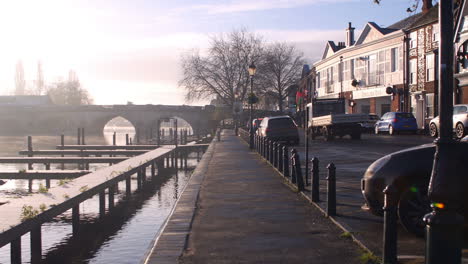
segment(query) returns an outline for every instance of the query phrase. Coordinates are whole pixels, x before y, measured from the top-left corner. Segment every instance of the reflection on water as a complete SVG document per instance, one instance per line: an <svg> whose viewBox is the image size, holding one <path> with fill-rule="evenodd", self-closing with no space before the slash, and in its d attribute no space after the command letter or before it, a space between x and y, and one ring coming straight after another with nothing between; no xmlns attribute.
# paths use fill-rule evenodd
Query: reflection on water
<svg viewBox="0 0 468 264"><path fill-rule="evenodd" d="M197 153L190 153L187 162L189 170L179 169L162 169L153 180L150 171L147 172L148 178L144 190L136 191L137 182L135 174L132 178L132 195L130 199L125 197L125 182L120 182L114 199L116 203L112 214L108 214L103 218L99 219L99 197L96 196L80 204L80 219L82 224L78 236L72 236L71 215L71 210L57 217L51 222L45 223L42 228L43 259L45 263L137 263L143 259L149 247L174 206L176 200L189 179L191 172L197 163ZM33 144L36 149L52 149L59 143L60 138L54 137L33 137ZM17 150L25 148L25 138L9 137L9 142L13 142L16 148L9 146L2 149L2 156L17 156ZM26 180L11 180L0 189L3 193L16 190L27 190L28 184ZM22 254L24 263L29 263L30 250L29 233L22 236ZM106 142L112 142L112 133L106 133L106 137L90 137L86 139L86 144L102 144ZM0 248L0 263L10 263L10 245ZM19 166L8 167L0 166L0 170L12 169L19 169ZM45 185L44 181L34 180L35 189L41 183ZM2 139L0 146L8 145Z"/></svg>

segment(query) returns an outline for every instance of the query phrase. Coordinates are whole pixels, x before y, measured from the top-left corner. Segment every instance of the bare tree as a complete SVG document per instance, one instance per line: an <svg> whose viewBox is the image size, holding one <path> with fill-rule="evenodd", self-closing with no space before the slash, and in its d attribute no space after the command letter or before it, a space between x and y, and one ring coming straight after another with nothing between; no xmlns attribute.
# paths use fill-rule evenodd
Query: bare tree
<svg viewBox="0 0 468 264"><path fill-rule="evenodd" d="M258 80L259 84L265 92L269 92L275 96L280 111L283 111L283 105L287 96L286 89L292 85L297 84L301 77L302 68L305 63L302 52L298 51L294 46L286 43L275 43L268 46L265 51L265 57L261 70L263 74L259 75Z"/></svg>
<svg viewBox="0 0 468 264"><path fill-rule="evenodd" d="M186 100L191 101L213 97L217 97L227 105L232 106L235 101L244 101L249 90L249 83L248 66L253 62L258 63L262 57L262 47L263 43L262 38L244 29L236 30L226 35L220 35L211 38L210 46L207 52L206 56L202 56L198 50L182 57L183 79L179 81L179 86L186 89Z"/></svg>
<svg viewBox="0 0 468 264"><path fill-rule="evenodd" d="M42 67L42 63L40 61L38 62L37 71L36 89L35 94L38 95L42 95L44 91L44 87L45 83L44 84L44 79Z"/></svg>
<svg viewBox="0 0 468 264"><path fill-rule="evenodd" d="M60 105L83 105L92 104L93 100L86 89L82 88L77 76L75 72L71 70L69 73L69 81L64 81L58 82L48 89L48 94L53 102Z"/></svg>
<svg viewBox="0 0 468 264"><path fill-rule="evenodd" d="M26 83L25 82L24 69L21 61L18 61L16 65L15 80L16 89L15 90L15 95L24 95L25 93L25 87Z"/></svg>
<svg viewBox="0 0 468 264"><path fill-rule="evenodd" d="M411 13L416 11L418 9L420 0L412 0L413 4L409 7L407 8L407 12ZM421 0L423 5L421 9L426 10L430 9L433 5L433 0ZM373 0L374 3L379 4L380 4L382 0ZM455 2L459 2L459 0L455 0Z"/></svg>

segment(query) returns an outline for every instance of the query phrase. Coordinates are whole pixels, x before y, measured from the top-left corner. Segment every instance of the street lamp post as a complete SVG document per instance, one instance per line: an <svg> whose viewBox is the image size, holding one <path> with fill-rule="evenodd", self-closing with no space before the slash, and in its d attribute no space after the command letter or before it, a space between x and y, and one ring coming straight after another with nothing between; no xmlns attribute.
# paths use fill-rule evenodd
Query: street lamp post
<svg viewBox="0 0 468 264"><path fill-rule="evenodd" d="M249 74L250 78L250 93L248 97L249 107L249 145L250 149L254 149L254 138L253 123L252 109L254 101L253 86L253 79L256 72L256 67L253 62L252 62L248 69Z"/></svg>

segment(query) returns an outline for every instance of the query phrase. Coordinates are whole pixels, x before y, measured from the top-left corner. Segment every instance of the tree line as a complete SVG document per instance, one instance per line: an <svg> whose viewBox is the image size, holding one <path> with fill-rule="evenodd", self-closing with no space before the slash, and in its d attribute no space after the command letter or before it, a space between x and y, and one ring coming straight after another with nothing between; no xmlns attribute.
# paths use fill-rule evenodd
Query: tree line
<svg viewBox="0 0 468 264"><path fill-rule="evenodd" d="M215 98L227 106L232 106L237 102L247 103L250 95L250 79L248 68L253 62L256 67L253 89L256 97L264 98L268 96L273 97L279 110L283 112L285 100L287 96L286 90L289 86L294 85L300 80L303 66L305 62L303 54L292 45L282 42L267 43L261 35L255 34L244 29L239 29L226 34L222 34L211 37L209 48L205 51L195 50L183 55L181 59L182 63L183 78L179 81L179 86L186 90L186 101L194 101L209 98Z"/></svg>
<svg viewBox="0 0 468 264"><path fill-rule="evenodd" d="M48 95L53 103L61 105L77 105L92 104L93 100L87 90L81 86L80 82L76 74L73 70L69 70L69 75L67 80L63 80L52 83L46 85L44 78L42 66L41 62L38 62L37 73L37 78L32 87L26 87L24 69L21 61L17 62L15 74L15 95Z"/></svg>

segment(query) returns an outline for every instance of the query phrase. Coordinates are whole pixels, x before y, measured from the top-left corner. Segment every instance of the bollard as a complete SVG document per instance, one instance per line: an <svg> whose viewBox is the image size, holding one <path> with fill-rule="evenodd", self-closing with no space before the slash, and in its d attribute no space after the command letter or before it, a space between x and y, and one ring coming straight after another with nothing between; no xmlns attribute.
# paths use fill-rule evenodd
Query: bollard
<svg viewBox="0 0 468 264"><path fill-rule="evenodd" d="M116 143L116 133L114 130L113 137L113 144L115 147Z"/></svg>
<svg viewBox="0 0 468 264"><path fill-rule="evenodd" d="M327 167L328 171L327 182L327 206L326 211L327 217L334 216L336 215L336 168L334 164L330 163Z"/></svg>
<svg viewBox="0 0 468 264"><path fill-rule="evenodd" d="M81 142L82 145L86 145L85 140L85 128L80 128L82 129L81 136L82 137Z"/></svg>
<svg viewBox="0 0 468 264"><path fill-rule="evenodd" d="M265 140L266 140L263 136L261 139L261 149L262 155L265 159L266 154L266 150L265 145L266 147Z"/></svg>
<svg viewBox="0 0 468 264"><path fill-rule="evenodd" d="M65 141L65 137L63 133L61 136L61 143L62 149L64 149ZM63 170L65 169L64 164L62 161L61 165L61 169ZM61 156L62 157L64 157L63 153Z"/></svg>
<svg viewBox="0 0 468 264"><path fill-rule="evenodd" d="M318 202L320 201L319 194L319 159L316 157L315 156L312 160L311 179L311 198L313 202Z"/></svg>
<svg viewBox="0 0 468 264"><path fill-rule="evenodd" d="M273 152L272 163L273 167L275 167L276 169L277 165L277 154L278 144L277 142L273 142Z"/></svg>
<svg viewBox="0 0 468 264"><path fill-rule="evenodd" d="M129 145L129 135L127 132L126 137L126 145Z"/></svg>
<svg viewBox="0 0 468 264"><path fill-rule="evenodd" d="M270 144L269 145L270 141L267 139L265 139L265 158L268 162L269 160Z"/></svg>
<svg viewBox="0 0 468 264"><path fill-rule="evenodd" d="M296 184L297 184L298 191L302 191L305 190L304 185L304 183L302 175L302 169L300 163L300 156L296 149L293 149L292 152L292 158L291 156L292 162L292 167L294 172Z"/></svg>
<svg viewBox="0 0 468 264"><path fill-rule="evenodd" d="M385 264L397 264L397 206L399 198L398 192L395 186L392 184L386 187L383 192L384 194L384 219L383 242L383 256L382 262Z"/></svg>
<svg viewBox="0 0 468 264"><path fill-rule="evenodd" d="M278 169L282 174L283 170L283 166L284 164L283 157L283 150L284 148L282 144L279 144L278 147Z"/></svg>
<svg viewBox="0 0 468 264"><path fill-rule="evenodd" d="M217 134L217 139L219 143L221 140L221 131L222 130L218 129Z"/></svg>
<svg viewBox="0 0 468 264"><path fill-rule="evenodd" d="M284 144L283 151L283 162L284 160L283 169L283 176L285 177L289 177L289 162L288 151L288 147L285 145Z"/></svg>
<svg viewBox="0 0 468 264"><path fill-rule="evenodd" d="M273 163L274 149L274 141L272 140L270 140L269 149L270 147L269 155L269 159L271 165Z"/></svg>
<svg viewBox="0 0 468 264"><path fill-rule="evenodd" d="M33 157L32 150L33 152L32 137L33 136L28 136L27 141L28 139L27 145L28 143L28 153L29 151L28 157ZM32 163L28 163L28 170L32 170L33 168L33 167Z"/></svg>
<svg viewBox="0 0 468 264"><path fill-rule="evenodd" d="M290 173L291 179L291 181L294 185L296 182L296 173L295 173L293 160L295 155L294 155L296 151L294 148L291 151L290 162L291 166L289 166Z"/></svg>

